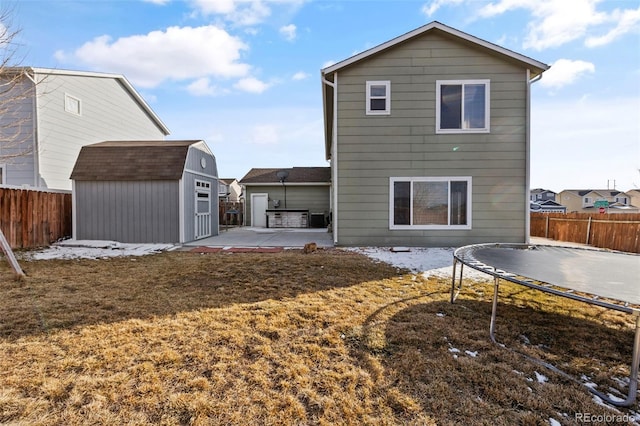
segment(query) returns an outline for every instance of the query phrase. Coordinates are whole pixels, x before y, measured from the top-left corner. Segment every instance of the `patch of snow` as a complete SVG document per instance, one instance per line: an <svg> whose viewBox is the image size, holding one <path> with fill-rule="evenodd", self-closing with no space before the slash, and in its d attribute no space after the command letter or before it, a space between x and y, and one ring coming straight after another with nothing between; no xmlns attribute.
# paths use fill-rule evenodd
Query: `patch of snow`
<svg viewBox="0 0 640 426"><path fill-rule="evenodd" d="M438 312L436 315L436 316L441 317L445 317L445 314L443 313Z"/></svg>
<svg viewBox="0 0 640 426"><path fill-rule="evenodd" d="M548 377L536 371L535 370L536 379L538 383L544 383L548 382Z"/></svg>
<svg viewBox="0 0 640 426"><path fill-rule="evenodd" d="M95 259L124 256L141 256L153 254L165 251L175 250L177 246L170 244L129 244L112 241L78 240L71 239L58 242L45 249L32 252L27 255L32 259L37 260L64 259Z"/></svg>
<svg viewBox="0 0 640 426"><path fill-rule="evenodd" d="M456 248L421 248L413 247L406 251L394 251L394 248L382 247L362 247L360 248L347 248L347 250L353 251L367 256L375 260L384 262L397 267L408 269L416 273L420 273L426 278L430 277L451 278L453 271L453 253ZM467 266L463 272L465 278L470 278L480 280L488 280L492 277ZM459 274L460 268L458 264L456 274Z"/></svg>
<svg viewBox="0 0 640 426"><path fill-rule="evenodd" d="M452 347L448 349L450 351L448 352L455 353L459 353L460 351L459 349Z"/></svg>
<svg viewBox="0 0 640 426"><path fill-rule="evenodd" d="M475 358L476 357L478 356L478 352L477 351L473 351L465 350L465 353L470 356Z"/></svg>
<svg viewBox="0 0 640 426"><path fill-rule="evenodd" d="M549 424L552 426L561 426L561 423L557 420L553 418L549 418Z"/></svg>

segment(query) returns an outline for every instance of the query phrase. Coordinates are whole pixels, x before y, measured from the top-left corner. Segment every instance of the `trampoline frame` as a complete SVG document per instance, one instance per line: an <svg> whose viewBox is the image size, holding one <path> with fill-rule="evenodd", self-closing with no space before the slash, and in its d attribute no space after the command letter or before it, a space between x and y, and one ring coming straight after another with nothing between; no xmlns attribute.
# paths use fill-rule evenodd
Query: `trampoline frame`
<svg viewBox="0 0 640 426"><path fill-rule="evenodd" d="M531 249L537 247L547 247L543 245L500 243L488 243L464 246L455 250L453 254L453 267L451 293L451 303L454 303L462 288L463 270L465 265L494 277L494 291L492 299L492 309L489 333L492 342L498 344L495 337L495 329L499 284L499 280L503 279L533 289L582 302L630 314L635 317L635 331L629 380L629 391L625 401L617 401L588 386L588 390L612 405L627 407L633 405L637 398L639 366L640 362L640 306L633 305L628 302L611 299L605 299L585 293L579 293L570 288L525 277L493 267L478 260L467 253L482 248ZM526 356L531 360L562 375L575 381L578 381L551 364ZM461 262L459 280L456 286L456 269L458 262ZM598 250L572 247L559 247L574 250L589 250L593 252Z"/></svg>

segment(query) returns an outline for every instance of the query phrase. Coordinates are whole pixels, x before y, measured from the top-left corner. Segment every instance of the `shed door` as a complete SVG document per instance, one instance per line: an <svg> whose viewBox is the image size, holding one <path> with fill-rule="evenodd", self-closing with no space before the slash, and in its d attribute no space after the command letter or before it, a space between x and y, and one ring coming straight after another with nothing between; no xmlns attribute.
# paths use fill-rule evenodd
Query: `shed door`
<svg viewBox="0 0 640 426"><path fill-rule="evenodd" d="M195 239L198 239L211 236L211 191L210 182L195 180Z"/></svg>
<svg viewBox="0 0 640 426"><path fill-rule="evenodd" d="M266 227L266 212L268 205L268 194L264 193L259 194L251 194L251 225L254 227Z"/></svg>

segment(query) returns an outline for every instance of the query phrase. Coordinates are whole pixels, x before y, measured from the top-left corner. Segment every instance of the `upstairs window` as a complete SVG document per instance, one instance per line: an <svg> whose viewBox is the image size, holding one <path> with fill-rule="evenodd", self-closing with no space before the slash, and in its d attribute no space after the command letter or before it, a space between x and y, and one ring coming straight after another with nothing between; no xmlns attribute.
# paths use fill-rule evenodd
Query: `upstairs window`
<svg viewBox="0 0 640 426"><path fill-rule="evenodd" d="M77 98L67 94L65 94L65 111L77 115L81 115L81 104L80 99Z"/></svg>
<svg viewBox="0 0 640 426"><path fill-rule="evenodd" d="M390 81L366 81L366 115L390 115Z"/></svg>
<svg viewBox="0 0 640 426"><path fill-rule="evenodd" d="M489 133L490 84L489 80L441 80L436 82L436 133Z"/></svg>

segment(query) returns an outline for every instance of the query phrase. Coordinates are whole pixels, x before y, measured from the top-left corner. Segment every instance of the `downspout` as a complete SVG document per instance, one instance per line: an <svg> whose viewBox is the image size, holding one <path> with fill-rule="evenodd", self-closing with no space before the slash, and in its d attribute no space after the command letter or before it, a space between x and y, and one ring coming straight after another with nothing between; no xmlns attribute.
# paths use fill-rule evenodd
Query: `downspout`
<svg viewBox="0 0 640 426"><path fill-rule="evenodd" d="M35 71L33 77L29 74L27 70L23 71L24 76L30 80L34 85L34 93L32 107L32 129L33 151L33 187L39 187L39 149L38 136L39 120L37 112L37 104L38 100L37 87L38 84L35 78Z"/></svg>
<svg viewBox="0 0 640 426"><path fill-rule="evenodd" d="M333 239L333 243L337 245L338 241L338 224L337 220L338 216L338 178L337 143L337 100L337 87L338 77L337 73L334 73L334 82L328 81L323 73L322 81L333 89L334 94L333 99L332 133L331 148L331 189L332 187L331 195L332 199L331 204L331 219Z"/></svg>
<svg viewBox="0 0 640 426"><path fill-rule="evenodd" d="M531 85L542 78L542 73L541 73L533 79L530 79L531 72L528 68L526 72L527 84L527 91L526 96L527 100L526 111L526 120L525 151L525 187L525 243L530 244L530 221L531 223L530 214L530 171L531 167L530 164L531 132Z"/></svg>

